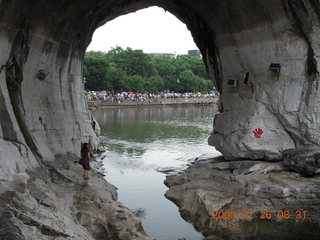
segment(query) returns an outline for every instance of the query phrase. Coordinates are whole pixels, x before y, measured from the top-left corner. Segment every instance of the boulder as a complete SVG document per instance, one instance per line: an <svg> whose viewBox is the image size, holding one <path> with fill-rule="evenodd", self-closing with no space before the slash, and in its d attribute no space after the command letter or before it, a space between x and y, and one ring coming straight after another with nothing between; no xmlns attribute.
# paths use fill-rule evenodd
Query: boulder
<svg viewBox="0 0 320 240"><path fill-rule="evenodd" d="M173 201L178 207L182 217L193 224L195 228L202 232L206 239L236 240L287 239L318 239L320 232L320 218L319 214L320 206L319 196L320 186L320 175L309 178L304 177L295 172L289 171L279 162L254 161L250 160L240 161L226 161L221 158L200 161L195 163L182 173L167 176L165 183L169 188L165 195L169 199ZM282 217L284 213L288 214L286 218ZM236 214L234 218L230 213Z"/></svg>

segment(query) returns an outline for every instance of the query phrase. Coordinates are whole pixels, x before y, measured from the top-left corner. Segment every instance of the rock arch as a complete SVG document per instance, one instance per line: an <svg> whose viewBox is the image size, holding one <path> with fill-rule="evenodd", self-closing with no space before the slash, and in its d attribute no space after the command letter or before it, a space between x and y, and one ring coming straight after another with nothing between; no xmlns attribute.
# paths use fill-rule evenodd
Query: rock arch
<svg viewBox="0 0 320 240"><path fill-rule="evenodd" d="M153 0L89 1L18 1L1 0L0 5L0 63L3 67L0 77L1 147L9 152L18 149L22 159L1 169L0 175L6 178L4 172L16 171L17 165L20 170L39 165L39 158L53 159L56 153L77 152L81 141L95 141L91 123L91 117L84 102L82 94L81 71L83 55L95 29L106 22L116 17L142 8L157 5L171 12L187 25L203 55L209 73L221 93L220 106L220 114L215 117L213 134L209 137L209 144L213 145L229 159L247 158L276 160L281 159L283 150L293 148L316 148L320 145L318 124L320 115L318 106L319 32L320 7L316 0L282 0L258 1L240 0L196 1L192 0L176 1ZM280 72L268 71L271 63L281 64ZM255 138L252 131L260 127L264 132L261 138ZM235 85L230 84L229 79L233 79Z"/></svg>

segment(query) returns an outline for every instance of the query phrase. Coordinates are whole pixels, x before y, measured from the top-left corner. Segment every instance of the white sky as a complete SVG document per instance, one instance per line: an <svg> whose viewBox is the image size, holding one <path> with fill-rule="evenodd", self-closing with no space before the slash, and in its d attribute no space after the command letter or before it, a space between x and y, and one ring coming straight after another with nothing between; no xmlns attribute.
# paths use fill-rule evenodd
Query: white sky
<svg viewBox="0 0 320 240"><path fill-rule="evenodd" d="M187 54L189 50L198 49L193 40L191 34L184 23L183 23L170 13L165 11L161 8L157 7L151 7L136 12L121 16L107 23L96 30L93 36L91 44L88 46L87 51L94 50L107 52L113 47L119 46L123 48L141 49L146 53L168 53Z"/></svg>

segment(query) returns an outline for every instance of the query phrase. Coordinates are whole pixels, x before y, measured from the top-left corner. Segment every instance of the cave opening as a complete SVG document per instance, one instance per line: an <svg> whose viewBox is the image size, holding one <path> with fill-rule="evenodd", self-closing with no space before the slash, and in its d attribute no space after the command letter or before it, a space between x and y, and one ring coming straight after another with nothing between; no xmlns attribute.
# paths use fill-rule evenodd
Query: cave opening
<svg viewBox="0 0 320 240"><path fill-rule="evenodd" d="M211 92L214 88L208 67L200 59L206 61L201 52L195 44L194 37L183 22L175 16L159 7L150 7L137 12L125 15L112 20L100 27L94 32L92 40L84 55L83 74L85 86L85 90L97 91L107 89L112 90L112 96L117 92L129 91L154 93L159 92ZM167 57L177 59L171 61L164 59ZM190 56L199 58L199 61L191 59ZM140 87L132 87L133 82ZM183 65L181 70L178 65ZM165 65L171 65L171 69ZM183 69L185 74L181 76ZM155 57L165 57L161 59ZM106 67L103 70L102 65Z"/></svg>
<svg viewBox="0 0 320 240"><path fill-rule="evenodd" d="M108 52L111 48L120 47L124 49L128 47L135 50L143 50L144 53L155 54L160 53L184 54L188 54L188 50L198 49L194 42L192 37L185 24L169 12L157 6L153 6L147 8L141 9L131 13L120 16L106 23L102 26L95 30L91 42L86 51L99 51Z"/></svg>
<svg viewBox="0 0 320 240"><path fill-rule="evenodd" d="M116 190L104 181L99 181L100 186L90 186L100 202L93 203L89 198L86 204L97 211L93 214L84 208L74 208L71 193L80 205L84 196L74 186L78 186L81 169L71 158L78 158L81 142L97 143L91 116L83 97L82 60L93 33L101 25L124 14L155 5L162 7L173 14L186 24L203 56L210 77L220 92L220 111L214 119L214 129L208 142L222 152L227 162L222 162L221 170L217 171L224 189L217 188L212 168L203 168L204 173L209 171L205 180L192 179L186 186L179 176L171 181L171 197L181 204L180 209L197 228L210 238L220 237L233 239L254 238L276 238L295 235L297 239L302 235L312 238L316 231L305 231L304 226L317 226L319 221L317 198L319 190L313 186L319 186L317 157L320 143L318 74L320 50L319 45L319 5L314 1L291 0L285 1L272 0L268 1L228 0L205 1L187 0L110 0L44 1L1 0L0 5L0 63L2 71L0 75L0 200L10 205L0 215L10 216L8 223L13 224L17 234L25 234L27 239L44 238L42 232L64 236L64 232L77 239L90 239L88 231L93 235L104 233L124 235L127 227L123 213L126 209L123 205L119 212ZM304 222L298 227L290 222L281 224L276 220L267 227L263 226L257 233L257 224L243 225L241 221L208 221L208 215L211 207L217 203L215 196L210 196L210 192L222 192L221 200L234 196L231 202L218 202L235 210L240 205L244 211L259 209L278 211L285 208L308 210L308 216L314 225ZM107 217L106 230L86 223L88 219L92 222L102 222ZM132 236L139 232L143 236L139 223L130 217L131 228L136 228ZM175 121L164 121L163 126L170 130ZM141 153L143 149L128 149L124 151L129 155L136 152ZM177 131L183 133L191 129L182 124ZM275 72L269 71L270 63L279 64ZM32 229L23 222L34 223L40 229ZM107 213L114 208L117 222ZM123 149L119 142L113 142L114 148ZM57 186L66 190L64 195L59 194ZM10 192L10 203L4 195L4 191ZM11 210L17 208L23 209L24 214ZM254 179L262 181L251 188ZM251 166L252 160L260 160L255 166ZM202 194L194 195L195 186ZM283 181L283 176L288 176L292 181ZM34 209L41 209L42 213L34 214ZM190 209L191 203L201 204ZM101 200L114 206L100 204ZM78 226L80 221L88 230ZM58 205L62 200L56 197L63 198L62 208ZM301 184L299 188L292 187L296 183ZM183 175L182 179L190 179L188 175ZM249 165L241 160L250 160ZM226 175L225 166L231 175ZM13 61L16 65L10 70ZM79 221L73 217L79 215ZM75 227L69 228L71 222Z"/></svg>
<svg viewBox="0 0 320 240"><path fill-rule="evenodd" d="M203 63L201 54L193 40L191 34L183 23L173 15L161 8L157 7L149 7L149 8L125 15L108 22L104 25L100 27L94 32L92 40L88 47L84 58L83 71L85 86L85 90L90 91L95 91L104 90L103 94L106 95L105 90L112 91L112 95L117 92L147 92L151 93L164 92L209 92L213 90L213 85ZM187 79L179 85L179 78ZM132 86L134 81L137 86ZM191 59L196 56L199 59ZM183 75L181 71L185 71Z"/></svg>
<svg viewBox="0 0 320 240"><path fill-rule="evenodd" d="M219 154L206 143L212 127L212 119L217 109L211 106L165 106L153 105L144 107L121 105L117 107L112 104L109 98L103 101L107 109L101 108L91 111L101 128L101 143L106 150L97 158L106 170L106 180L118 187L119 200L132 210L141 220L145 230L150 236L160 240L171 239L182 239L199 240L204 238L193 227L182 219L176 206L164 196L167 189L163 183L165 179L165 174L185 167L195 158L201 155L214 156ZM197 47L193 43L190 48L184 46L184 50L175 51L173 46L168 50L154 49L150 47L145 51L155 55L163 53L167 57L178 54L187 54L188 50L192 50ZM93 40L87 50L102 50L101 44L98 48L93 46L96 40L94 35ZM108 22L105 29L96 35L104 40L101 42L108 42L108 36L102 37L103 31L107 31ZM178 37L175 31L169 36L170 40ZM129 29L134 33L141 34L135 29ZM142 38L149 33L144 30ZM123 50L131 45L122 45ZM189 41L193 41L191 36L187 36ZM143 20L152 22L152 18ZM168 31L160 34L171 34ZM166 25L162 21L159 25ZM127 31L123 27L121 31ZM116 45L110 44L110 48ZM165 43L160 46L165 47ZM143 28L140 24L138 27ZM113 33L109 31L109 35Z"/></svg>

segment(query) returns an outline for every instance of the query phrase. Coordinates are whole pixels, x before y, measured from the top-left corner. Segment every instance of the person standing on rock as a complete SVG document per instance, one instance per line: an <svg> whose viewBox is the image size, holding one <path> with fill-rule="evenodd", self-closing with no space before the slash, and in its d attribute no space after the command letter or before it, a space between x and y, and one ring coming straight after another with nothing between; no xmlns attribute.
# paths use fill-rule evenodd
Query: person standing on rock
<svg viewBox="0 0 320 240"><path fill-rule="evenodd" d="M83 178L84 180L88 180L89 178L89 171L91 170L90 163L92 156L92 155L89 149L88 143L83 143L81 150L81 162L83 169Z"/></svg>

